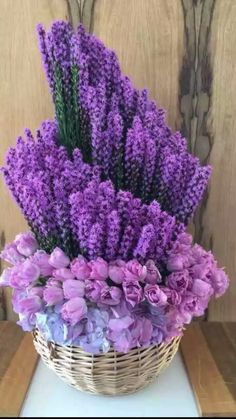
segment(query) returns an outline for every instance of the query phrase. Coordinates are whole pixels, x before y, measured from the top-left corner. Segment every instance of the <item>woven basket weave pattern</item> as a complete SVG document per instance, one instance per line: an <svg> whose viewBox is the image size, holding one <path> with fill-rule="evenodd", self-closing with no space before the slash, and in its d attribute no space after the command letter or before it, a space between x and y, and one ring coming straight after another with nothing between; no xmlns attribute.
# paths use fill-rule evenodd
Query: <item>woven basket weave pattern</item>
<svg viewBox="0 0 236 419"><path fill-rule="evenodd" d="M168 366L178 349L180 338L175 338L168 344L163 344L142 348L133 349L126 354L123 354L110 349L106 354L94 355L90 354L75 346L61 346L51 342L47 342L39 332L33 332L35 348L40 355L47 366L51 369L62 379L74 387L80 390L96 394L117 395L133 393L143 388L152 381Z"/></svg>

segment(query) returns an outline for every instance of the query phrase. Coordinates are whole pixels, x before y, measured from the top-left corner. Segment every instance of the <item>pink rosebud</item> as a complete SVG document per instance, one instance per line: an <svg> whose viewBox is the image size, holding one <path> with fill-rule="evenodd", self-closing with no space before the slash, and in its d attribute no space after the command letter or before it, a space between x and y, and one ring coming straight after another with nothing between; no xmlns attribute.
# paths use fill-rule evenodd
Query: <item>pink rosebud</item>
<svg viewBox="0 0 236 419"><path fill-rule="evenodd" d="M103 259L99 257L95 260L93 260L88 263L88 264L91 269L90 275L90 279L99 280L106 280L108 277L108 266L107 262Z"/></svg>
<svg viewBox="0 0 236 419"><path fill-rule="evenodd" d="M122 294L122 292L118 287L112 286L111 287L107 286L101 291L101 303L109 305L115 305L119 304Z"/></svg>
<svg viewBox="0 0 236 419"><path fill-rule="evenodd" d="M3 250L0 254L0 258L14 265L18 264L19 262L23 262L25 259L25 257L18 252L17 248L15 243L11 243L6 245Z"/></svg>
<svg viewBox="0 0 236 419"><path fill-rule="evenodd" d="M58 247L56 247L51 254L49 259L49 263L55 268L59 269L60 268L65 268L70 264L70 260L62 250Z"/></svg>
<svg viewBox="0 0 236 419"><path fill-rule="evenodd" d="M84 299L80 297L75 297L64 303L61 309L61 314L63 319L73 326L86 316L87 312L87 307L86 303Z"/></svg>
<svg viewBox="0 0 236 419"><path fill-rule="evenodd" d="M154 284L147 284L146 286L145 284L144 293L145 297L149 303L156 307L165 305L167 302L167 297L166 295L157 284L153 285Z"/></svg>
<svg viewBox="0 0 236 419"><path fill-rule="evenodd" d="M146 277L147 271L147 270L146 266L142 266L138 261L134 259L126 263L125 274L125 280L130 281L139 281L143 282Z"/></svg>
<svg viewBox="0 0 236 419"><path fill-rule="evenodd" d="M32 232L28 232L26 233L22 233L17 235L14 241L16 245L16 247L19 253L26 257L28 257L35 253L38 247L38 244L35 238L35 236Z"/></svg>
<svg viewBox="0 0 236 419"><path fill-rule="evenodd" d="M12 274L10 280L10 286L14 288L25 288L37 281L40 275L40 270L37 265L36 265L29 260L25 260L24 262L12 268Z"/></svg>
<svg viewBox="0 0 236 419"><path fill-rule="evenodd" d="M117 284L121 284L124 280L125 276L124 271L126 264L124 261L120 260L116 260L116 261L110 263L109 265L108 274L110 279Z"/></svg>
<svg viewBox="0 0 236 419"><path fill-rule="evenodd" d="M7 268L5 269L4 269L0 277L0 286L8 286L10 285L10 281L12 274L12 268Z"/></svg>
<svg viewBox="0 0 236 419"><path fill-rule="evenodd" d="M63 287L64 295L66 299L70 299L76 297L82 297L84 296L85 288L85 283L76 279L69 279L64 282L63 283Z"/></svg>
<svg viewBox="0 0 236 419"><path fill-rule="evenodd" d="M190 280L189 274L187 270L182 270L184 271L177 271L170 274L167 278L167 285L171 288L176 290L176 291L180 293L184 292L187 288Z"/></svg>
<svg viewBox="0 0 236 419"><path fill-rule="evenodd" d="M80 280L84 280L89 279L91 271L91 269L88 263L84 257L80 255L75 259L72 261L71 266L71 271L76 278Z"/></svg>
<svg viewBox="0 0 236 419"><path fill-rule="evenodd" d="M175 271L180 271L184 269L184 265L185 259L182 255L173 255L172 257L171 255L167 262L167 268L170 272Z"/></svg>
<svg viewBox="0 0 236 419"><path fill-rule="evenodd" d="M143 295L143 291L138 281L137 281L131 280L133 281L126 281L122 284L126 301L130 303L132 307L133 307L142 301Z"/></svg>
<svg viewBox="0 0 236 419"><path fill-rule="evenodd" d="M213 293L213 289L211 285L204 281L200 279L196 279L193 281L192 290L191 290L196 296L203 297L207 297L209 298Z"/></svg>
<svg viewBox="0 0 236 419"><path fill-rule="evenodd" d="M74 279L74 275L71 271L70 269L66 268L62 268L58 269L55 269L53 272L53 276L57 279L63 281L69 279Z"/></svg>
<svg viewBox="0 0 236 419"><path fill-rule="evenodd" d="M50 286L46 286L43 293L43 297L45 301L48 305L55 305L60 303L64 300L64 296L62 288Z"/></svg>
<svg viewBox="0 0 236 419"><path fill-rule="evenodd" d="M146 283L153 284L160 283L162 278L161 279L161 275L153 260L148 260L146 264L147 274L145 280Z"/></svg>
<svg viewBox="0 0 236 419"><path fill-rule="evenodd" d="M37 296L31 296L33 297L28 297L18 302L18 306L19 312L26 314L32 314L40 311L42 307L42 300Z"/></svg>
<svg viewBox="0 0 236 419"><path fill-rule="evenodd" d="M46 252L42 250L37 250L31 259L31 261L37 265L39 267L41 276L46 277L51 276L54 268L49 264L49 260L50 256Z"/></svg>
<svg viewBox="0 0 236 419"><path fill-rule="evenodd" d="M93 302L97 302L100 301L101 297L101 294L102 290L106 288L106 284L104 281L96 280L98 281L90 280L86 280L85 283L85 294L88 299Z"/></svg>

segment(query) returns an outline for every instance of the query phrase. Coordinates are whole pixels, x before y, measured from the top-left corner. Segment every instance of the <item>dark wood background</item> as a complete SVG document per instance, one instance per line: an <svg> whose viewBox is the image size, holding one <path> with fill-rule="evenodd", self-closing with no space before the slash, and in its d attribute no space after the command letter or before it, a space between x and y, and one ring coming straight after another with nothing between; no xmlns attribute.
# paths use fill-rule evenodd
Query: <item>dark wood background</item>
<svg viewBox="0 0 236 419"><path fill-rule="evenodd" d="M230 289L224 297L211 304L207 314L209 320L236 321L236 238L236 185L236 117L236 0L51 0L0 0L0 55L1 59L0 76L0 98L1 102L0 123L1 129L0 154L2 163L6 149L15 142L15 137L23 132L24 127L35 129L43 119L49 118L54 114L41 65L34 28L39 21L47 26L55 19L68 19L75 25L82 20L86 28L102 39L108 47L115 49L119 57L123 71L129 75L137 87L147 87L152 98L168 110L168 123L174 129L180 129L187 138L191 151L199 157L203 163L210 162L213 166L213 175L207 192L190 228L197 241L207 248L213 250L221 265L225 266L231 280ZM0 189L1 202L0 209L0 235L1 247L18 232L26 229L26 225L1 180ZM12 318L12 313L8 295L6 306L7 317Z"/></svg>

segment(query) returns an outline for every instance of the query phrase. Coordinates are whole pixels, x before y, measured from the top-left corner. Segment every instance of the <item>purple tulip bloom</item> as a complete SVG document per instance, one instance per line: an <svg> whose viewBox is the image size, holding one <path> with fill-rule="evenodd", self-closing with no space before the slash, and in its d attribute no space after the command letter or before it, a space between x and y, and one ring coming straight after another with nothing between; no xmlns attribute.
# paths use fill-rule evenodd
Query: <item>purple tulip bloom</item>
<svg viewBox="0 0 236 419"><path fill-rule="evenodd" d="M41 298L36 295L34 296L26 297L26 298L19 301L18 306L19 312L25 314L32 314L40 311L42 307L42 302Z"/></svg>
<svg viewBox="0 0 236 419"><path fill-rule="evenodd" d="M40 275L40 268L29 260L27 259L22 263L17 265L13 268L12 269L12 274L10 279L10 283L11 287L16 288L25 288L34 283L37 281Z"/></svg>
<svg viewBox="0 0 236 419"><path fill-rule="evenodd" d="M28 257L34 254L38 247L38 244L33 233L32 232L28 232L26 233L22 233L17 235L14 241L17 249L20 254L26 257Z"/></svg>
<svg viewBox="0 0 236 419"><path fill-rule="evenodd" d="M49 263L55 268L59 269L61 268L65 268L70 264L70 260L62 250L58 247L56 247L51 254L49 259Z"/></svg>
<svg viewBox="0 0 236 419"><path fill-rule="evenodd" d="M99 257L95 260L93 260L88 263L89 266L91 270L90 275L90 279L97 280L106 280L108 277L108 265L106 261Z"/></svg>
<svg viewBox="0 0 236 419"><path fill-rule="evenodd" d="M108 274L110 279L117 284L121 284L124 280L125 278L125 274L124 272L126 264L123 260L118 259L118 260L115 261L110 263L109 266Z"/></svg>
<svg viewBox="0 0 236 419"><path fill-rule="evenodd" d="M48 306L54 305L60 303L64 300L64 296L63 291L61 288L54 286L46 286L43 293L43 297Z"/></svg>
<svg viewBox="0 0 236 419"><path fill-rule="evenodd" d="M23 262L25 259L25 257L21 254L18 251L15 243L14 242L10 244L8 244L6 245L0 254L0 258L13 265L15 265L19 263L19 262Z"/></svg>
<svg viewBox="0 0 236 419"><path fill-rule="evenodd" d="M211 284L214 289L214 290L216 297L219 297L224 294L229 285L229 279L223 269L218 269L213 272L213 273L211 281Z"/></svg>
<svg viewBox="0 0 236 419"><path fill-rule="evenodd" d="M84 257L83 256L79 256L71 262L71 271L76 278L80 280L85 280L90 278L91 269L88 263Z"/></svg>
<svg viewBox="0 0 236 419"><path fill-rule="evenodd" d="M161 279L161 275L153 260L148 260L145 265L147 270L147 272L145 280L146 283L153 284L160 283L162 278Z"/></svg>
<svg viewBox="0 0 236 419"><path fill-rule="evenodd" d="M181 293L185 291L187 289L190 278L187 270L182 270L184 271L179 271L171 273L167 278L167 286L175 290L179 293Z"/></svg>
<svg viewBox="0 0 236 419"><path fill-rule="evenodd" d="M76 297L83 297L85 292L85 284L84 282L77 279L69 279L63 282L63 287L64 295L66 299L70 299Z"/></svg>
<svg viewBox="0 0 236 419"><path fill-rule="evenodd" d="M57 279L63 281L67 280L68 279L74 279L75 276L74 275L70 269L66 268L61 268L53 270L53 276Z"/></svg>
<svg viewBox="0 0 236 419"><path fill-rule="evenodd" d="M181 296L176 290L166 287L162 287L161 289L165 294L167 298L167 302L168 304L176 307L177 306L181 303Z"/></svg>
<svg viewBox="0 0 236 419"><path fill-rule="evenodd" d="M46 277L51 276L54 269L53 266L51 266L49 262L50 256L46 252L42 250L37 250L31 259L32 262L34 263L39 267L41 276Z"/></svg>
<svg viewBox="0 0 236 419"><path fill-rule="evenodd" d="M145 297L150 304L157 307L165 305L167 302L167 297L166 295L157 284L147 284L146 286L145 284L144 293Z"/></svg>
<svg viewBox="0 0 236 419"><path fill-rule="evenodd" d="M101 292L100 302L104 304L111 305L115 305L119 304L120 301L122 296L122 292L118 287L112 286L111 287L107 286L103 288Z"/></svg>
<svg viewBox="0 0 236 419"><path fill-rule="evenodd" d="M144 278L145 279L147 274L147 270L146 266L142 266L138 261L134 259L126 263L126 267L124 272L125 274L125 280L130 281L139 281L144 282Z"/></svg>
<svg viewBox="0 0 236 419"><path fill-rule="evenodd" d="M204 281L200 279L196 279L193 281L192 290L191 288L192 293L199 297L206 297L210 298L214 291L211 285Z"/></svg>
<svg viewBox="0 0 236 419"><path fill-rule="evenodd" d="M12 274L13 268L5 268L2 273L0 277L0 286L9 286L10 284L10 280L12 276Z"/></svg>
<svg viewBox="0 0 236 419"><path fill-rule="evenodd" d="M101 299L101 294L104 289L106 289L107 285L106 285L105 281L96 280L98 281L90 280L86 280L85 283L85 297L94 302L99 302Z"/></svg>
<svg viewBox="0 0 236 419"><path fill-rule="evenodd" d="M84 299L80 297L75 297L64 303L61 309L61 312L62 318L72 326L73 326L86 316L87 312L87 307L86 303Z"/></svg>

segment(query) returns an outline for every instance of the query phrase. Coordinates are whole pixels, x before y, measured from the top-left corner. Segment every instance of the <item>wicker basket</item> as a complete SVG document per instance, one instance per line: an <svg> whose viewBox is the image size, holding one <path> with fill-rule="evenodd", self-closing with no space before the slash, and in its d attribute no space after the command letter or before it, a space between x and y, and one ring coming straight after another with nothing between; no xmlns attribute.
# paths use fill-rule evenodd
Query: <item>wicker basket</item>
<svg viewBox="0 0 236 419"><path fill-rule="evenodd" d="M72 346L62 346L46 341L38 331L34 331L33 335L35 348L47 366L54 371L62 379L79 390L95 394L113 395L131 394L143 388L157 377L170 363L178 349L180 338L175 338L168 344L163 344L142 348L133 349L125 355L110 349L107 354L95 355L89 354L78 347Z"/></svg>

